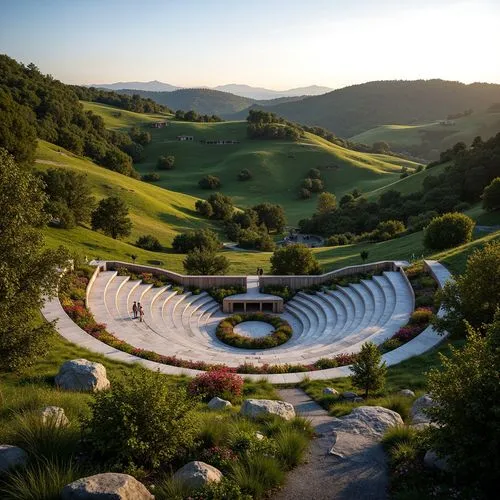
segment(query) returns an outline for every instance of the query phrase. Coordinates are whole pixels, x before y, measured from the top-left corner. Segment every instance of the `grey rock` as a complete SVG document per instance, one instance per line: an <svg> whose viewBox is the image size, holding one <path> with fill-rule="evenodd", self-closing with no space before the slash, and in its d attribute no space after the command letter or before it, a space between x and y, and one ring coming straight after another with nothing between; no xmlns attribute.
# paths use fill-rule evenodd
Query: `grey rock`
<svg viewBox="0 0 500 500"><path fill-rule="evenodd" d="M361 397L355 397L353 400L353 402L357 403L359 402L363 402L363 398Z"/></svg>
<svg viewBox="0 0 500 500"><path fill-rule="evenodd" d="M333 388L329 387L325 387L323 390L323 395L331 396L338 395L338 391Z"/></svg>
<svg viewBox="0 0 500 500"><path fill-rule="evenodd" d="M110 383L106 374L106 369L102 364L91 362L85 359L77 359L66 361L61 367L59 372L55 378L56 385L62 389L76 391L95 392L110 388Z"/></svg>
<svg viewBox="0 0 500 500"><path fill-rule="evenodd" d="M248 399L243 402L240 411L240 413L245 416L252 418L256 418L272 414L277 415L286 420L292 420L295 416L295 411L293 405L283 401L259 399Z"/></svg>
<svg viewBox="0 0 500 500"><path fill-rule="evenodd" d="M405 397L415 397L415 393L409 389L401 389L398 394Z"/></svg>
<svg viewBox="0 0 500 500"><path fill-rule="evenodd" d="M222 399L218 397L213 397L208 404L208 408L215 410L219 410L228 408L232 407L232 405L229 401Z"/></svg>
<svg viewBox="0 0 500 500"><path fill-rule="evenodd" d="M130 475L117 473L102 473L77 480L65 486L61 493L62 500L154 500L154 496L149 492L145 486Z"/></svg>
<svg viewBox="0 0 500 500"><path fill-rule="evenodd" d="M430 423L431 418L427 415L426 410L432 407L436 404L429 394L425 394L417 399L413 404L410 413L413 424L423 424Z"/></svg>
<svg viewBox="0 0 500 500"><path fill-rule="evenodd" d="M354 392L350 391L346 391L342 393L342 397L345 399L353 399L359 396Z"/></svg>
<svg viewBox="0 0 500 500"><path fill-rule="evenodd" d="M49 425L53 425L56 427L64 427L69 425L69 421L65 413L64 409L59 407L53 406L48 406L40 410L40 414L41 418L43 424Z"/></svg>
<svg viewBox="0 0 500 500"><path fill-rule="evenodd" d="M449 466L447 458L440 458L434 450L428 450L424 457L424 463L427 467L437 469L443 471L449 471Z"/></svg>
<svg viewBox="0 0 500 500"><path fill-rule="evenodd" d="M193 461L188 463L174 473L174 478L179 480L187 486L187 487L195 489L204 486L209 483L214 482L219 483L223 476L220 470L210 465L200 461Z"/></svg>
<svg viewBox="0 0 500 500"><path fill-rule="evenodd" d="M16 446L8 445L0 445L0 473L14 467L25 466L27 462L27 456L26 452L22 449Z"/></svg>

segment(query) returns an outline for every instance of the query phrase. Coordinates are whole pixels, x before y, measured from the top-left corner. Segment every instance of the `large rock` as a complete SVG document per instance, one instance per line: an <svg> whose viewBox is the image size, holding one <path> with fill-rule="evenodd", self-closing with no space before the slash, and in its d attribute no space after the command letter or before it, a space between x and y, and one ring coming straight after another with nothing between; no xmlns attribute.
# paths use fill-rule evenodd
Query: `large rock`
<svg viewBox="0 0 500 500"><path fill-rule="evenodd" d="M25 466L27 461L27 456L26 452L22 449L16 446L6 445L0 445L0 473L14 467Z"/></svg>
<svg viewBox="0 0 500 500"><path fill-rule="evenodd" d="M80 479L69 484L64 487L61 494L62 500L154 500L154 496L149 492L145 486L130 475L117 473L103 473Z"/></svg>
<svg viewBox="0 0 500 500"><path fill-rule="evenodd" d="M368 463L384 461L385 457L383 450L379 443L382 436L389 428L394 426L403 425L403 420L399 414L391 410L377 406L362 406L354 409L348 416L334 419L333 426L333 434L334 440L330 453L335 456L342 459L348 459L355 462L359 462Z"/></svg>
<svg viewBox="0 0 500 500"><path fill-rule="evenodd" d="M277 415L286 420L292 420L295 416L295 411L293 405L284 401L260 399L248 399L243 402L240 411L240 413L245 416L252 418L256 418L268 415Z"/></svg>
<svg viewBox="0 0 500 500"><path fill-rule="evenodd" d="M352 400L358 397L358 395L354 392L350 391L346 391L342 393L342 397L345 399Z"/></svg>
<svg viewBox="0 0 500 500"><path fill-rule="evenodd" d="M41 418L43 424L50 425L57 427L64 427L69 425L69 421L65 413L64 409L59 407L53 406L48 406L40 410L40 414Z"/></svg>
<svg viewBox="0 0 500 500"><path fill-rule="evenodd" d="M232 407L232 405L230 401L225 400L218 397L213 397L208 404L208 408L215 410L220 410Z"/></svg>
<svg viewBox="0 0 500 500"><path fill-rule="evenodd" d="M322 392L323 392L323 395L328 396L334 396L338 395L338 391L333 388L329 387L325 387Z"/></svg>
<svg viewBox="0 0 500 500"><path fill-rule="evenodd" d="M427 467L437 469L443 471L449 471L449 466L448 462L446 458L440 458L434 450L428 450L424 457L424 463Z"/></svg>
<svg viewBox="0 0 500 500"><path fill-rule="evenodd" d="M179 480L189 488L196 489L202 487L211 482L220 482L223 476L220 470L210 465L200 461L193 461L188 463L174 473L174 478Z"/></svg>
<svg viewBox="0 0 500 500"><path fill-rule="evenodd" d="M55 382L58 387L68 390L77 391L95 392L109 388L110 384L106 374L106 369L102 364L91 362L85 359L76 359L74 360L66 361L61 367L59 372L55 378Z"/></svg>
<svg viewBox="0 0 500 500"><path fill-rule="evenodd" d="M426 412L427 409L432 407L436 404L429 394L425 394L417 399L414 402L410 411L411 418L414 425L419 424L429 424L431 419Z"/></svg>
<svg viewBox="0 0 500 500"><path fill-rule="evenodd" d="M401 389L398 394L405 397L415 397L415 393L412 390L408 389Z"/></svg>

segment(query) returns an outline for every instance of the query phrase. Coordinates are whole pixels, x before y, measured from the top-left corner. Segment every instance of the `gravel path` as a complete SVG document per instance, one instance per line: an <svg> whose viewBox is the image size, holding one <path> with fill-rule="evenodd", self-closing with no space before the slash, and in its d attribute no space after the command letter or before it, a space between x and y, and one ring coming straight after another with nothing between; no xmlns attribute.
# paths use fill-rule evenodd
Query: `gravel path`
<svg viewBox="0 0 500 500"><path fill-rule="evenodd" d="M277 500L382 500L387 498L387 487L388 483L385 454L380 445L359 435L352 435L352 441L343 443L343 458L330 454L334 441L332 430L334 418L300 389L284 389L279 391L280 398L294 405L297 414L308 418L314 426L317 436L311 443L310 449L305 463L299 466L290 473L284 486L272 499Z"/></svg>

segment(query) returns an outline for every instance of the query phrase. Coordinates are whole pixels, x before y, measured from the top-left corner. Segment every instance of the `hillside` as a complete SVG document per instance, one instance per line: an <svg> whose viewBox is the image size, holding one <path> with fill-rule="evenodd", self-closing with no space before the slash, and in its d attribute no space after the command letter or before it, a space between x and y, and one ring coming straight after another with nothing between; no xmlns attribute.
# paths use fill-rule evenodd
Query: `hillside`
<svg viewBox="0 0 500 500"><path fill-rule="evenodd" d="M378 126L386 124L396 124L407 125L444 119L450 114L457 113L470 108L477 110L485 109L495 102L500 102L500 85L496 84L475 83L468 85L457 82L438 80L418 80L416 81L376 81L347 87L319 96L308 97L300 101L280 104L274 107L273 112L295 122L321 126L341 137L351 137Z"/></svg>
<svg viewBox="0 0 500 500"><path fill-rule="evenodd" d="M500 110L495 112L483 110L475 112L470 115L445 122L435 122L417 125L383 125L349 138L353 141L366 144L372 144L378 141L386 141L394 151L408 151L432 160L438 158L439 152L448 149L461 140L469 145L476 136L480 136L485 139L495 135L500 131Z"/></svg>
<svg viewBox="0 0 500 500"><path fill-rule="evenodd" d="M372 191L398 179L403 165L413 169L418 165L392 156L360 153L340 147L311 134L307 134L305 139L298 143L282 140L254 140L246 137L246 122L198 123L172 121L166 129L151 129L152 141L145 149L146 160L134 166L142 174L155 171L162 177L157 184L169 189L205 198L211 193L198 187L198 182L205 174L217 175L222 181L221 191L231 196L238 206L247 207L266 201L278 203L284 206L289 224L296 224L300 219L310 215L316 209L316 196L308 200L298 200L299 187L311 167L320 169L327 190L334 193L339 197L356 187L364 192ZM156 171L156 161L160 155L175 155L175 168L169 171ZM201 139L225 139L241 141L233 145L207 145L199 143ZM253 179L245 182L237 181L237 175L244 167L252 171ZM194 135L194 142L176 141L178 135Z"/></svg>
<svg viewBox="0 0 500 500"><path fill-rule="evenodd" d="M328 87L314 85L296 88L280 91L240 84L227 84L214 87L215 90L232 93L232 94L257 100L267 100L288 97L294 97L318 95L324 94L333 90Z"/></svg>

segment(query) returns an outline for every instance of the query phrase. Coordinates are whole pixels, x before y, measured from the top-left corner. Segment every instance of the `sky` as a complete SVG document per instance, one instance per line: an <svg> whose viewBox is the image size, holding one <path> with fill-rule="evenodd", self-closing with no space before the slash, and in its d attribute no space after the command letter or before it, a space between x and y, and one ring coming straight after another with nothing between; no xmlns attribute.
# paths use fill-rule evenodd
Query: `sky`
<svg viewBox="0 0 500 500"><path fill-rule="evenodd" d="M66 83L83 84L157 80L183 87L213 86L231 83L241 83L280 90L315 84L335 88L375 80L440 78L468 83L476 81L500 83L500 68L498 50L500 46L500 0L161 0L0 0L0 52L26 64L33 62L43 71Z"/></svg>

